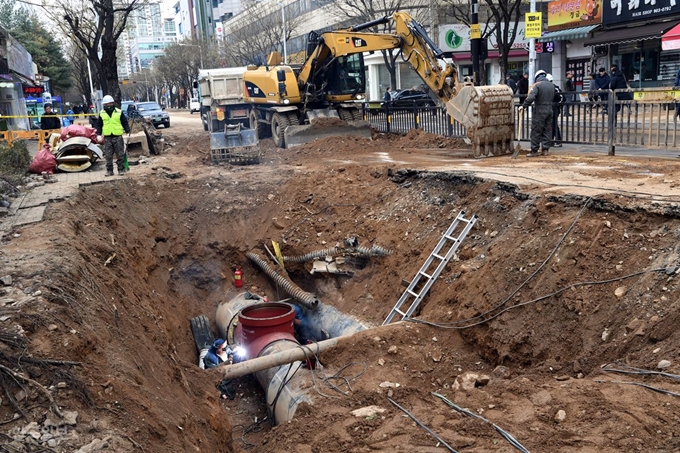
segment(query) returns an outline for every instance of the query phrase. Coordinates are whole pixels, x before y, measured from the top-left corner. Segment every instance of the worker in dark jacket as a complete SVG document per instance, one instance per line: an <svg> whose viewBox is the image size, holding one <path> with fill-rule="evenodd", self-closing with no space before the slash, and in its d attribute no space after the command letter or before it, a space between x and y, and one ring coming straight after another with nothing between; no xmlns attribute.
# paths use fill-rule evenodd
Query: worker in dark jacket
<svg viewBox="0 0 680 453"><path fill-rule="evenodd" d="M619 69L617 65L611 65L610 89L613 90L628 89L628 84L625 76ZM632 94L629 92L618 92L615 97L619 100L632 100ZM617 114L621 109L621 104L617 103L615 108Z"/></svg>
<svg viewBox="0 0 680 453"><path fill-rule="evenodd" d="M595 79L595 83L598 90L609 90L610 86L610 76L606 72L605 68L601 67L599 69L597 77ZM606 102L608 99L608 92L599 92L600 100L605 102L603 110L603 114L608 114L608 108Z"/></svg>
<svg viewBox="0 0 680 453"><path fill-rule="evenodd" d="M540 69L535 76L535 82L529 92L528 96L520 108L520 116L525 107L535 104L532 120L531 131L531 151L527 157L534 157L539 155L539 149L542 148L542 154L547 156L551 144L552 138L553 102L555 94L555 86L546 77L546 72Z"/></svg>
<svg viewBox="0 0 680 453"><path fill-rule="evenodd" d="M118 174L121 175L125 174L124 161L125 149L123 139L123 134L131 132L126 115L123 115L121 110L115 107L113 97L109 95L103 97L102 103L104 107L95 121L95 127L99 136L97 140L104 143L103 151L106 161L106 176L113 176L113 156L116 154Z"/></svg>
<svg viewBox="0 0 680 453"><path fill-rule="evenodd" d="M226 351L227 345L225 340L221 339L215 339L211 345L207 354L203 358L204 369L214 368L225 361L226 355Z"/></svg>
<svg viewBox="0 0 680 453"><path fill-rule="evenodd" d="M48 130L61 129L62 125L61 120L52 110L52 105L47 102L44 106L44 113L40 121L40 128L43 130Z"/></svg>

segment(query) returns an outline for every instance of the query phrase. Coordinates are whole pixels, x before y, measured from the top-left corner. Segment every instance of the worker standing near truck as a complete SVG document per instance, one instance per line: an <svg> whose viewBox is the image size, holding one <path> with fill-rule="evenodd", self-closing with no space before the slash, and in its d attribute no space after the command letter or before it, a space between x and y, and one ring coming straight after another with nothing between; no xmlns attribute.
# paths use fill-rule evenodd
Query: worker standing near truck
<svg viewBox="0 0 680 453"><path fill-rule="evenodd" d="M121 110L115 107L113 97L109 95L105 95L102 101L104 107L95 121L95 127L97 131L99 142L104 144L103 151L106 161L106 172L105 176L113 176L113 156L116 155L118 174L123 176L125 173L124 163L125 149L123 139L123 133L130 133L129 124L126 115L123 115Z"/></svg>

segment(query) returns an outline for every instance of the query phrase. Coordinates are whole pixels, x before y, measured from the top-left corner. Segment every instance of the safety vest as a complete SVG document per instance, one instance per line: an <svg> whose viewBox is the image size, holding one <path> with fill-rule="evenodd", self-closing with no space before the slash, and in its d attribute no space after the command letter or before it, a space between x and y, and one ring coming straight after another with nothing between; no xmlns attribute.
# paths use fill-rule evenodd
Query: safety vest
<svg viewBox="0 0 680 453"><path fill-rule="evenodd" d="M100 113L100 116L103 122L102 133L105 136L123 136L124 130L121 121L121 117L122 113L120 109L116 108L111 117L103 109Z"/></svg>

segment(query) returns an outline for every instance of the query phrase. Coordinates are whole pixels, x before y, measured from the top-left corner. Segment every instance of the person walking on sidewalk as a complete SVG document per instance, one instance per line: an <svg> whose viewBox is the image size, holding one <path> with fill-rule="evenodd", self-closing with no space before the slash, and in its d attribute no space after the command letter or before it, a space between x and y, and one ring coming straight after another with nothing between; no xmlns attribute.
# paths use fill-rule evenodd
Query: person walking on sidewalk
<svg viewBox="0 0 680 453"><path fill-rule="evenodd" d="M554 84L554 80L552 74L547 74L546 79L552 83L553 83L555 92L554 95L552 109L553 107L552 128L552 147L562 147L562 134L557 120L562 112L563 105L565 102L565 96L558 86Z"/></svg>
<svg viewBox="0 0 680 453"><path fill-rule="evenodd" d="M608 99L608 93L606 90L609 90L610 86L610 76L606 72L605 67L600 67L595 82L598 90L603 90L605 91L599 91L600 99L605 102L603 109L603 114L608 114L608 106L606 102Z"/></svg>
<svg viewBox="0 0 680 453"><path fill-rule="evenodd" d="M61 120L52 110L52 104L46 103L44 106L44 113L40 120L40 129L45 130L50 130L61 129L62 125Z"/></svg>
<svg viewBox="0 0 680 453"><path fill-rule="evenodd" d="M611 67L610 90L621 90L628 89L628 83L624 74L619 69L617 65L612 65ZM633 98L631 92L624 91L616 93L616 100L632 100ZM621 109L621 104L617 103L615 106L615 112L618 113Z"/></svg>
<svg viewBox="0 0 680 453"><path fill-rule="evenodd" d="M565 88L563 96L564 96L564 100L565 104L564 109L564 116L567 117L571 116L570 109L570 104L574 99L574 88L573 75L571 71L567 71L566 74Z"/></svg>
<svg viewBox="0 0 680 453"><path fill-rule="evenodd" d="M522 105L526 99L529 89L529 73L524 73L522 78L518 81L517 86L517 92L519 96L519 104Z"/></svg>
<svg viewBox="0 0 680 453"><path fill-rule="evenodd" d="M535 82L522 106L520 108L520 115L522 114L522 110L535 102L531 128L531 152L526 156L531 157L535 157L539 155L539 149L542 148L542 154L547 156L552 140L553 101L555 94L555 86L547 79L545 71L539 70L535 75Z"/></svg>
<svg viewBox="0 0 680 453"><path fill-rule="evenodd" d="M115 107L113 96L107 95L102 99L103 108L96 120L95 127L99 136L99 142L104 142L103 151L106 161L106 176L113 176L113 157L115 153L117 167L119 176L125 174L124 161L124 155L125 151L124 147L123 134L130 132L129 124L126 116L122 114L121 110Z"/></svg>

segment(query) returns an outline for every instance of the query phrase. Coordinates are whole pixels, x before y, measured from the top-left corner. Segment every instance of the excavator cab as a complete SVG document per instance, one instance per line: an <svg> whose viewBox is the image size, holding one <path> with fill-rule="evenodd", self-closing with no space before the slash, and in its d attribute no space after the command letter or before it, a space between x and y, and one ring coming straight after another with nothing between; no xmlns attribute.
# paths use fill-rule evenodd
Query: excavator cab
<svg viewBox="0 0 680 453"><path fill-rule="evenodd" d="M365 94L366 89L365 76L363 68L364 64L363 55L359 53L334 59L331 65L330 65L324 78L328 80L328 84L326 87L326 99L332 102L341 102L356 99L357 94Z"/></svg>

